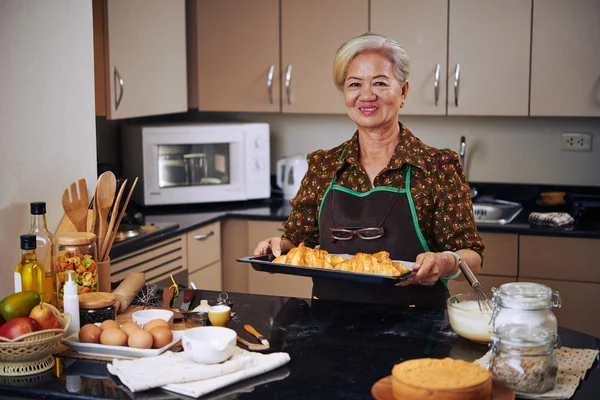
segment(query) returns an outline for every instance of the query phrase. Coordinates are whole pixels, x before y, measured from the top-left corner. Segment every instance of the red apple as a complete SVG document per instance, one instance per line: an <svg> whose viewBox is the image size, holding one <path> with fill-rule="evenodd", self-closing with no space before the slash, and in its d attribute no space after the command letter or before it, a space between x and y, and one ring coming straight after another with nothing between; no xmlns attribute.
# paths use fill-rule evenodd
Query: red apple
<svg viewBox="0 0 600 400"><path fill-rule="evenodd" d="M13 339L26 334L42 330L42 328L39 323L35 320L31 318L27 317L21 317L12 319L4 324L0 328L0 336L9 339Z"/></svg>
<svg viewBox="0 0 600 400"><path fill-rule="evenodd" d="M29 317L37 321L42 328L43 329L60 329L61 325L58 318L47 305L42 303L36 306L30 311Z"/></svg>

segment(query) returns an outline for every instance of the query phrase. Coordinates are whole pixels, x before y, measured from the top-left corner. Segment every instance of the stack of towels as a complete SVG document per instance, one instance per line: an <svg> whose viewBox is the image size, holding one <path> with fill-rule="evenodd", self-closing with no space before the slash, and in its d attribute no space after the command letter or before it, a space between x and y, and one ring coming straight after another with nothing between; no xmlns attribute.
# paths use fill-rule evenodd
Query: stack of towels
<svg viewBox="0 0 600 400"><path fill-rule="evenodd" d="M536 212L532 212L529 216L529 221L532 226L552 227L553 228L563 227L571 225L574 223L574 219L568 213L560 212L542 213Z"/></svg>
<svg viewBox="0 0 600 400"><path fill-rule="evenodd" d="M198 364L187 358L185 352L175 353L168 351L158 356L129 360L122 360L114 359L111 364L107 364L108 369L111 374L116 375L132 393L159 387L163 389L196 398L235 383L276 369L288 363L291 357L286 353L278 353L264 354L247 351L236 347L234 354L229 360L219 364Z"/></svg>

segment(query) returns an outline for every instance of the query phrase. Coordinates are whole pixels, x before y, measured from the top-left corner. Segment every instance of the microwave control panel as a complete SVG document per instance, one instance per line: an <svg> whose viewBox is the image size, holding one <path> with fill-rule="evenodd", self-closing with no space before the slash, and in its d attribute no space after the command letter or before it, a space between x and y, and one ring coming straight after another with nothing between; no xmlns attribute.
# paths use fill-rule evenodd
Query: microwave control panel
<svg viewBox="0 0 600 400"><path fill-rule="evenodd" d="M244 138L245 148L245 158L247 161L245 166L246 184L246 191L249 199L258 199L270 197L270 149L269 128L269 124L254 124L245 126Z"/></svg>

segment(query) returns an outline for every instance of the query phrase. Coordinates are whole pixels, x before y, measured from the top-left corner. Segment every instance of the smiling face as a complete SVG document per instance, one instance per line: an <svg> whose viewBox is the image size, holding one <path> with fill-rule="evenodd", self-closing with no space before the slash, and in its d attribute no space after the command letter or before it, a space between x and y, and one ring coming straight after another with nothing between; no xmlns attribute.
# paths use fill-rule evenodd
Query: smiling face
<svg viewBox="0 0 600 400"><path fill-rule="evenodd" d="M403 107L408 90L408 83L401 83L395 74L392 62L382 55L375 52L366 52L358 55L350 62L344 83L343 90L345 103L349 117L361 128L370 130L375 129L385 130L394 128L398 123L398 110Z"/></svg>

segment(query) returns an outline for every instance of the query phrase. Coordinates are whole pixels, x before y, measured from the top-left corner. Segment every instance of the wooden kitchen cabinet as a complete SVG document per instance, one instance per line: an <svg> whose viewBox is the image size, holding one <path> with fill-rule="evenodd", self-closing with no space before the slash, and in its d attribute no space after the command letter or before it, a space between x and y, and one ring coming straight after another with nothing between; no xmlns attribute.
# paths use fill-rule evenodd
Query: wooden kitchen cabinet
<svg viewBox="0 0 600 400"><path fill-rule="evenodd" d="M533 7L531 70L531 106L530 115L535 116L600 116L600 3L596 0L573 0L566 2L562 0L534 0Z"/></svg>
<svg viewBox="0 0 600 400"><path fill-rule="evenodd" d="M187 0L187 11L189 90L189 106L204 111L259 112L280 112L280 81L279 0L255 0L251 1L229 0L216 1L210 0Z"/></svg>
<svg viewBox="0 0 600 400"><path fill-rule="evenodd" d="M276 0L259 0L253 1L229 0L217 2L206 0L188 0L188 33L189 105L202 111L256 112L323 113L346 113L341 95L332 81L332 69L335 52L349 38L368 31L368 0L287 0L280 2Z"/></svg>
<svg viewBox="0 0 600 400"><path fill-rule="evenodd" d="M471 115L528 116L529 96L530 39L532 0L481 0L477 1L465 0L451 0L449 10L448 65L448 115Z"/></svg>
<svg viewBox="0 0 600 400"><path fill-rule="evenodd" d="M185 0L93 0L96 115L104 115L109 119L118 119L187 111L187 85L185 21Z"/></svg>
<svg viewBox="0 0 600 400"><path fill-rule="evenodd" d="M186 234L188 257L188 287L190 282L194 282L195 286L199 289L219 291L223 289L222 278L221 253L221 229L220 222L216 222L191 231Z"/></svg>
<svg viewBox="0 0 600 400"><path fill-rule="evenodd" d="M405 107L401 110L401 114L414 115L446 115L447 50L448 18L448 0L413 1L409 0L371 0L371 32L386 35L398 41L406 50L411 60L411 68L409 94Z"/></svg>
<svg viewBox="0 0 600 400"><path fill-rule="evenodd" d="M312 279L307 277L279 274L272 274L265 272L256 271L251 268L248 271L248 292L254 294L264 294L280 296L308 298L312 297ZM271 237L280 236L283 232L282 223L274 221L256 221L250 220L248 223L248 254L251 254L259 241Z"/></svg>

